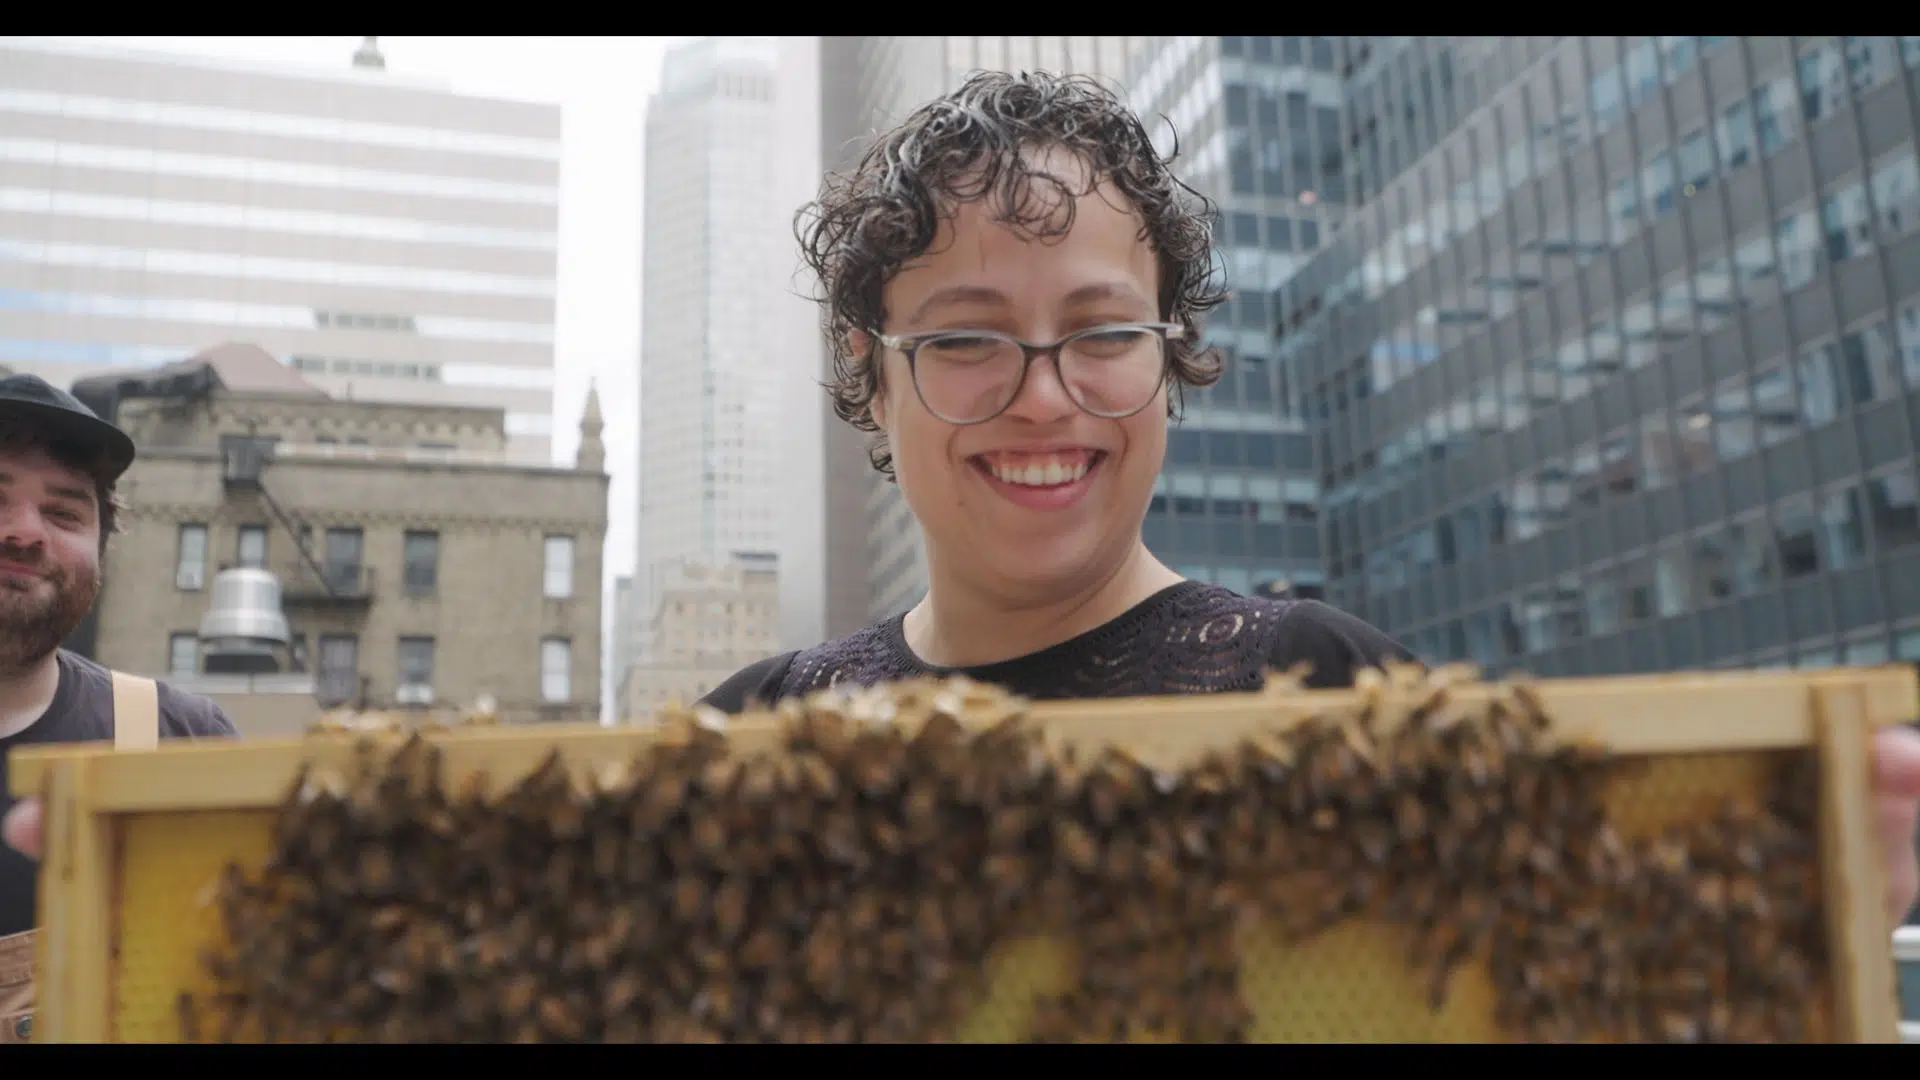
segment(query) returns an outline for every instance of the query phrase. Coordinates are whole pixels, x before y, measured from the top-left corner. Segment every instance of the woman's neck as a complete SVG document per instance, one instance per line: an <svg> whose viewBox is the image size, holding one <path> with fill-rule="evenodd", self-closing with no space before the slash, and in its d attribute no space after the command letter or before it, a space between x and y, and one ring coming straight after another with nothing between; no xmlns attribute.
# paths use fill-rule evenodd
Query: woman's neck
<svg viewBox="0 0 1920 1080"><path fill-rule="evenodd" d="M1013 659L1057 645L1102 626L1158 592L1183 580L1137 542L1126 557L1097 579L1056 595L1018 601L991 590L979 588L936 570L927 596L904 616L903 632L909 646L922 661L938 667L974 667Z"/></svg>

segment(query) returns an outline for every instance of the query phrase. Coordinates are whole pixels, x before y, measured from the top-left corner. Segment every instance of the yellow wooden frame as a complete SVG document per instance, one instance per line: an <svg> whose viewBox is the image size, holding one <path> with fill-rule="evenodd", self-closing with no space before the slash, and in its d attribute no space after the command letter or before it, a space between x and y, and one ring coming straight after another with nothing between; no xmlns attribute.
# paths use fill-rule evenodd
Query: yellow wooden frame
<svg viewBox="0 0 1920 1080"><path fill-rule="evenodd" d="M1844 1042L1898 1042L1900 1019L1885 904L1886 870L1873 829L1871 740L1875 729L1920 719L1920 682L1908 666L1871 669L1712 673L1534 681L1531 685L1553 718L1557 738L1593 740L1626 757L1814 748L1821 758L1821 861L1831 946L1836 1037ZM346 766L357 737L328 735L255 742L164 742L153 750L114 751L109 743L20 747L10 757L10 783L15 796L45 799L46 850L40 889L39 1000L36 1042L104 1042L111 1036L120 904L121 859L119 817L132 813L269 810L280 805L303 763ZM1172 764L1256 731L1359 708L1359 692L1274 690L1242 694L1033 703L1025 716L1052 740L1086 746L1122 744L1150 762ZM565 726L471 728L431 733L451 781L484 772L496 786L515 782L557 750L571 766L594 767L629 760L659 735L652 727ZM776 716L762 712L729 718L731 745L746 753L773 745L780 731ZM1497 687L1471 683L1455 688L1456 698L1469 705Z"/></svg>

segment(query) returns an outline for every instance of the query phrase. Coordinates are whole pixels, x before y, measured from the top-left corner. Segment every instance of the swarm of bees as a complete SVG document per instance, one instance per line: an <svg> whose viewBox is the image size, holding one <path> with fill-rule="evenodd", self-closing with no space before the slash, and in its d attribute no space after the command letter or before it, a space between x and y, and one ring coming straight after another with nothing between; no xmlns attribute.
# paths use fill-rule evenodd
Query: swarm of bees
<svg viewBox="0 0 1920 1080"><path fill-rule="evenodd" d="M1439 1009L1461 964L1485 964L1497 993L1497 1021L1516 1037L1535 1040L1790 1041L1801 1038L1825 969L1807 770L1781 776L1773 804L1731 803L1714 821L1631 843L1609 824L1599 795L1613 765L1602 752L1552 740L1548 717L1524 685L1501 686L1488 707L1466 709L1448 691L1459 673L1367 679L1376 705L1254 736L1177 769L1156 768L1116 746L1083 753L1050 744L1016 698L958 679L786 701L781 746L761 755L731 751L719 716L685 714L634 762L586 776L555 757L510 790L489 795L483 777L447 791L434 746L417 736L383 751L368 740L351 775L303 775L278 820L271 860L256 874L232 867L218 892L227 938L208 962L216 989L180 1005L189 1040L460 1042L922 1042L948 1040L980 1001L995 946L1041 934L1073 944L1077 976L1067 992L1038 1002L1029 1034L1035 1041L1110 1041L1157 1033L1195 1042L1242 1042L1252 1032L1237 945L1255 923L1304 939L1349 918L1397 924L1412 932L1409 960Z"/></svg>

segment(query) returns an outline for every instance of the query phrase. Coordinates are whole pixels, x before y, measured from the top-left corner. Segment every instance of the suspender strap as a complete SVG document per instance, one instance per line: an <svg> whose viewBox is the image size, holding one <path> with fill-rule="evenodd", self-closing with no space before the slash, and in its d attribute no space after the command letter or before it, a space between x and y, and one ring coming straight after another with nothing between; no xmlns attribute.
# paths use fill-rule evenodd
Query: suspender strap
<svg viewBox="0 0 1920 1080"><path fill-rule="evenodd" d="M116 750L149 750L158 747L158 712L157 685L153 680L115 671L112 673L113 685L114 738Z"/></svg>

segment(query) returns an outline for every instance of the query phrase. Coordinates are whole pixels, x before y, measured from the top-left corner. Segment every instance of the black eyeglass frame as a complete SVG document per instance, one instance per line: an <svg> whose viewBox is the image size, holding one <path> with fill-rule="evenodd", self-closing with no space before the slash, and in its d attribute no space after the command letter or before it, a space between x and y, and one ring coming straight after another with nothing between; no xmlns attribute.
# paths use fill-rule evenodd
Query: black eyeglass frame
<svg viewBox="0 0 1920 1080"><path fill-rule="evenodd" d="M1009 334L994 331L961 329L930 331L901 335L874 334L878 343L903 353L918 398L930 414L953 426L973 426L992 421L1005 413L1019 397L1036 359L1052 355L1057 368L1063 350L1071 343L1085 337L1122 330L1144 330L1158 333L1162 339L1163 367L1154 391L1139 405L1123 412L1111 413L1095 410L1082 401L1064 376L1060 381L1070 400L1084 412L1102 419L1122 420L1135 415L1151 404L1159 388L1165 385L1171 370L1171 341L1185 339L1190 329L1182 324L1140 322L1105 324L1088 327L1046 344L1031 343ZM1023 365L1019 377L1005 403L991 415L975 420L957 421L946 417L928 403L918 381L917 351L926 344L944 338L985 338L1009 343L1023 351Z"/></svg>

